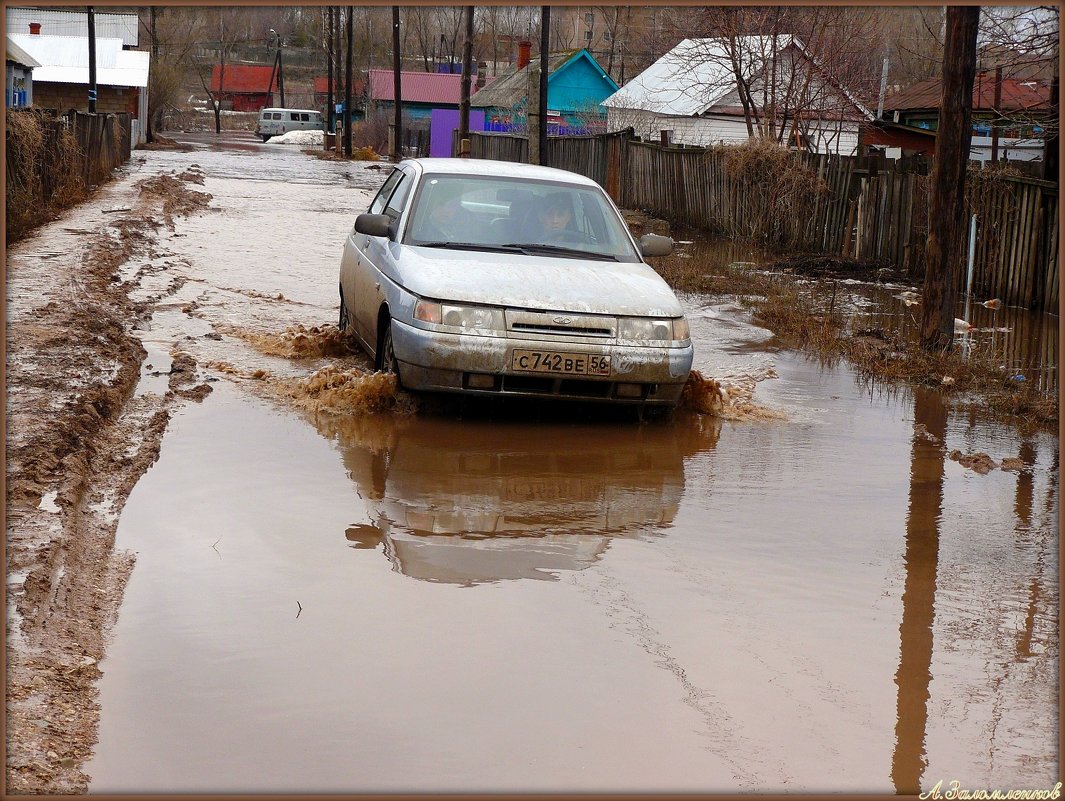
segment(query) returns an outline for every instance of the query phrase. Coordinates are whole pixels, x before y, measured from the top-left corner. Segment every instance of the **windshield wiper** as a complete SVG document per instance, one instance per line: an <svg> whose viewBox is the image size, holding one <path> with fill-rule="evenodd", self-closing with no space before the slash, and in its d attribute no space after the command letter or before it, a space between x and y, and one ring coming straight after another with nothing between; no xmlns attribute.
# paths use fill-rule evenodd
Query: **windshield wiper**
<svg viewBox="0 0 1065 801"><path fill-rule="evenodd" d="M618 257L614 255L561 246L537 243L508 243L502 247L509 249L515 249L527 253L547 253L582 258L610 261L621 261Z"/></svg>
<svg viewBox="0 0 1065 801"><path fill-rule="evenodd" d="M493 252L522 252L519 247L508 245L493 245L481 243L442 241L435 241L431 242L419 243L417 246L446 249L475 250Z"/></svg>

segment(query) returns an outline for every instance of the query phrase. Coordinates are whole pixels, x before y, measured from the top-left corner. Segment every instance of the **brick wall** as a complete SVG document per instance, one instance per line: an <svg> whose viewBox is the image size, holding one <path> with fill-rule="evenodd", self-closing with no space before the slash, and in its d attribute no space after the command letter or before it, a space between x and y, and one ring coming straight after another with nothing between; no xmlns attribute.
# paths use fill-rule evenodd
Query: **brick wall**
<svg viewBox="0 0 1065 801"><path fill-rule="evenodd" d="M88 89L87 85L44 82L35 82L33 84L33 105L39 108L54 109L62 113L74 108L85 113L88 109ZM137 117L139 88L126 87L98 86L96 109L97 113L110 113L125 112Z"/></svg>

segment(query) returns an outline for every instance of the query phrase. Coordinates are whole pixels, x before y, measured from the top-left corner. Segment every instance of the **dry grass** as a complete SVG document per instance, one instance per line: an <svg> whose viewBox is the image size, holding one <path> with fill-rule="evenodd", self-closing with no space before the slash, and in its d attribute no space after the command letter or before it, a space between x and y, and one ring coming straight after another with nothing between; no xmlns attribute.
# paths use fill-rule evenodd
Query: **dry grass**
<svg viewBox="0 0 1065 801"><path fill-rule="evenodd" d="M1056 425L1058 418L1058 399L1041 392L1033 383L1013 381L1012 371L1004 371L994 354L966 356L956 349L939 352L927 352L916 343L879 329L849 330L845 316L831 310L819 313L786 281L766 282L763 277L755 282L761 291L769 288L761 298L746 298L757 319L790 344L829 359L844 358L867 379L933 387L958 398L969 398L968 403L998 416L1046 426Z"/></svg>
<svg viewBox="0 0 1065 801"><path fill-rule="evenodd" d="M54 119L34 110L24 111L9 111L7 118L6 143L6 237L8 242L16 241L38 226L51 220L57 212L81 201L89 194L83 175L83 158L74 136Z"/></svg>
<svg viewBox="0 0 1065 801"><path fill-rule="evenodd" d="M936 387L965 404L1001 419L1044 426L1057 426L1058 398L1041 392L1033 382L1015 382L994 353L964 355L955 349L940 353L927 353L916 343L879 329L850 330L847 316L839 312L829 289L821 293L815 303L789 276L762 272L754 264L719 266L720 259L708 258L701 244L689 249L690 259L676 255L656 260L654 266L676 291L736 297L751 310L757 320L788 344L830 362L845 359L867 380ZM716 405L713 395L714 388L702 380L688 390L686 402L696 407Z"/></svg>

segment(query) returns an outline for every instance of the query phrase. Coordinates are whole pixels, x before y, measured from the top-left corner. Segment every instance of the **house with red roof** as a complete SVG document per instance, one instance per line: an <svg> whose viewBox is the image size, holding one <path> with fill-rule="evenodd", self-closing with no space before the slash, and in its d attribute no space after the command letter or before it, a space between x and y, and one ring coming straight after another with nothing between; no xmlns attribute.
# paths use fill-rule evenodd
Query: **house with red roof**
<svg viewBox="0 0 1065 801"><path fill-rule="evenodd" d="M211 90L213 96L223 102L230 101L234 111L257 111L273 105L273 93L278 91L278 77L276 69L272 66L226 64L223 71L222 65L215 64L212 71Z"/></svg>
<svg viewBox="0 0 1065 801"><path fill-rule="evenodd" d="M994 71L981 71L975 76L972 100L973 141L971 159L983 161L990 158L992 129L997 130L999 155L1014 160L1037 160L1042 158L1044 126L1053 116L1049 88L1039 81L1004 77L998 86ZM933 78L919 82L908 88L888 95L885 99L884 118L904 126L934 131L938 129L942 89L941 79Z"/></svg>
<svg viewBox="0 0 1065 801"><path fill-rule="evenodd" d="M458 109L461 101L461 86L462 78L460 74L435 73L415 71L401 71L401 98L404 111L412 121L429 118L433 108ZM391 110L394 106L394 73L390 70L369 70L369 103L379 111Z"/></svg>

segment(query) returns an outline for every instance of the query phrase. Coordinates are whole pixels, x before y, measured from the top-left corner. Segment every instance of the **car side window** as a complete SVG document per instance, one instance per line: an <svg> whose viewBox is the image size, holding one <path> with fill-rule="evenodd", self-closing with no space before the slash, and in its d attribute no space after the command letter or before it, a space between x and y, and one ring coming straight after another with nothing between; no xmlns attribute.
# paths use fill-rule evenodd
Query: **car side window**
<svg viewBox="0 0 1065 801"><path fill-rule="evenodd" d="M398 169L394 169L374 199L369 209L369 213L378 214L383 213L385 207L388 200L400 179L403 177L403 172Z"/></svg>
<svg viewBox="0 0 1065 801"><path fill-rule="evenodd" d="M398 220L402 213L413 183L413 179L407 174L397 170L396 172L401 174L400 181L386 205L383 213L389 216L394 222Z"/></svg>

